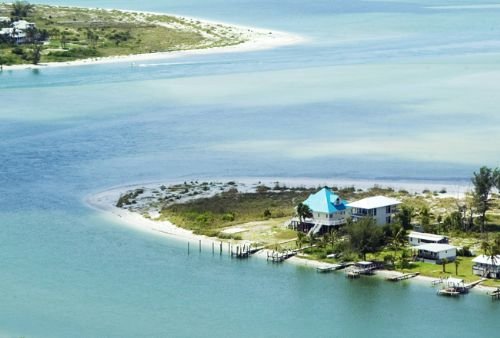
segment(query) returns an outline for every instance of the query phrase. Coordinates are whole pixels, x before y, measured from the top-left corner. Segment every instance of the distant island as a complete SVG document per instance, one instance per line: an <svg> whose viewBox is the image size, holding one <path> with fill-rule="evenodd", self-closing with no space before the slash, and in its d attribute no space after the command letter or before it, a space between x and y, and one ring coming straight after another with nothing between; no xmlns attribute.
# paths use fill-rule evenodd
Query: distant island
<svg viewBox="0 0 500 338"><path fill-rule="evenodd" d="M35 65L49 63L74 62L80 60L97 60L158 53L164 53L234 47L244 44L252 44L252 48L267 48L276 45L292 43L297 40L288 34L210 22L176 16L154 13L41 5L33 5L24 1L17 1L12 4L0 4L0 65Z"/></svg>

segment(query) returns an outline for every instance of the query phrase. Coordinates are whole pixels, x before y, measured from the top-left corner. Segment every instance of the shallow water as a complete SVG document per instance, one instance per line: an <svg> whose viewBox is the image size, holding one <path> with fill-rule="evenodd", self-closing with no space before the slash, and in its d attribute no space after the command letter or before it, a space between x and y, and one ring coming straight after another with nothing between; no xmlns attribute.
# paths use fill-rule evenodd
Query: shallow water
<svg viewBox="0 0 500 338"><path fill-rule="evenodd" d="M274 266L257 259L241 262L207 253L187 255L186 244L151 236L124 227L84 205L83 198L90 193L129 182L215 177L304 177L334 179L398 179L453 183L466 182L472 170L483 164L498 165L500 133L498 83L500 42L498 38L500 9L469 1L381 1L317 1L309 5L301 1L127 1L62 1L53 3L169 12L293 32L308 38L304 44L260 52L208 55L139 63L134 67L127 63L0 73L0 267L0 336L219 336L225 334L244 336L400 336L403 332L407 336L496 336L499 305L476 293L459 299L439 298L428 285L405 283L395 285L372 278L349 282L340 274L320 275L309 269L286 265Z"/></svg>

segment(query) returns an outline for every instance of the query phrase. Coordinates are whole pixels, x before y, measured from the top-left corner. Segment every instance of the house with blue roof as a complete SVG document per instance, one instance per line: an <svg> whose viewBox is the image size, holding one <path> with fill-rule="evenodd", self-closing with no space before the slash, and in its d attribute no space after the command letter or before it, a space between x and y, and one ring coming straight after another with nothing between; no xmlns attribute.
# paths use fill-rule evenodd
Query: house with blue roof
<svg viewBox="0 0 500 338"><path fill-rule="evenodd" d="M297 218L292 219L290 224L293 229L311 234L321 234L326 233L333 229L345 224L347 219L350 215L350 207L348 206L346 201L336 194L329 187L325 187L315 193L310 195L303 203L311 209L312 213L312 218L306 218L303 223Z"/></svg>

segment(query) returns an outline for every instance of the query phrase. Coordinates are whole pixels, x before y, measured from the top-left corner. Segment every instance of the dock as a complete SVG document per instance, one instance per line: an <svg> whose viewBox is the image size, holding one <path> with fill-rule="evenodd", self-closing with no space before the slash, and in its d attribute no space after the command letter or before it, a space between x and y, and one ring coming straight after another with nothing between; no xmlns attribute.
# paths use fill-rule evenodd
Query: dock
<svg viewBox="0 0 500 338"><path fill-rule="evenodd" d="M378 268L379 266L377 263L361 261L356 263L348 268L345 272L347 278L357 278L361 276L359 275L370 275L374 274L374 270Z"/></svg>
<svg viewBox="0 0 500 338"><path fill-rule="evenodd" d="M252 250L250 243L249 245L243 244L245 245L240 245L232 246L231 249L231 257L240 258L246 258L250 257L251 254L255 252L255 250Z"/></svg>
<svg viewBox="0 0 500 338"><path fill-rule="evenodd" d="M431 282L432 286L434 286L438 284L442 284L443 283L443 279L441 278L434 280Z"/></svg>
<svg viewBox="0 0 500 338"><path fill-rule="evenodd" d="M463 286L467 289L471 289L477 285L478 285L484 281L486 279L482 278L480 280L466 284Z"/></svg>
<svg viewBox="0 0 500 338"><path fill-rule="evenodd" d="M316 268L317 272L324 273L339 270L347 267L353 264L354 263L341 263L339 264L325 264L324 266L318 267Z"/></svg>
<svg viewBox="0 0 500 338"><path fill-rule="evenodd" d="M453 278L449 277L449 278L442 281L446 286L436 292L438 295L451 296L455 296L468 293L469 290L483 282L485 279L483 278L477 281L472 282L467 284L461 279Z"/></svg>
<svg viewBox="0 0 500 338"><path fill-rule="evenodd" d="M417 276L421 273L417 272L415 273L409 273L397 276L389 277L386 279L389 281L395 282L405 280L416 277Z"/></svg>
<svg viewBox="0 0 500 338"><path fill-rule="evenodd" d="M498 288L490 293L489 294L492 298L492 300L500 300L500 287L498 287Z"/></svg>
<svg viewBox="0 0 500 338"><path fill-rule="evenodd" d="M270 260L274 263L280 263L287 259L296 255L297 254L297 250L285 250L287 251L279 252L277 251L267 252L267 258L268 262Z"/></svg>

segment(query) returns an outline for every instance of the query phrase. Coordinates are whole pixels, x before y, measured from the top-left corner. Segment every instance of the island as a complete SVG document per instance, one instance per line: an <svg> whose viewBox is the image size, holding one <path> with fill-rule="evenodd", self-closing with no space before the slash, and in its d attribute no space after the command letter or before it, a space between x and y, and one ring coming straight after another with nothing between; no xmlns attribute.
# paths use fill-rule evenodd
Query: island
<svg viewBox="0 0 500 338"><path fill-rule="evenodd" d="M201 250L203 244L213 251L228 253L237 257L247 257L254 254L275 262L289 261L315 267L320 271L329 271L352 266L345 275L351 277L374 271L393 282L411 278L430 281L435 284L446 285L452 281L456 284L452 289L446 287L439 291L446 295L457 295L481 283L491 291L500 284L500 196L492 191L500 176L499 171L484 167L471 179L476 189L458 194L447 192L446 188L418 191L375 185L370 187L293 185L281 182L219 181L187 181L180 183L143 185L127 188L115 188L90 197L88 201L90 205L113 214L137 228L181 239Z"/></svg>
<svg viewBox="0 0 500 338"><path fill-rule="evenodd" d="M204 52L208 51L258 49L290 44L298 42L301 38L286 33L232 25L185 17L157 13L106 9L69 7L31 4L25 1L17 1L12 4L0 4L0 66L52 64L75 64L79 61L108 62L123 59L134 61L151 58L151 56L162 57L188 51Z"/></svg>

